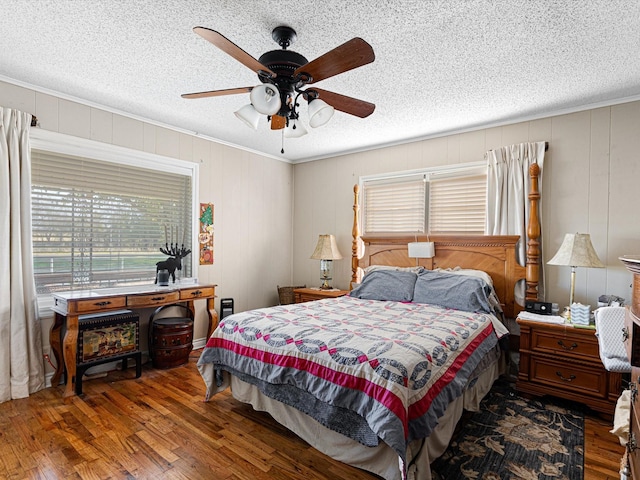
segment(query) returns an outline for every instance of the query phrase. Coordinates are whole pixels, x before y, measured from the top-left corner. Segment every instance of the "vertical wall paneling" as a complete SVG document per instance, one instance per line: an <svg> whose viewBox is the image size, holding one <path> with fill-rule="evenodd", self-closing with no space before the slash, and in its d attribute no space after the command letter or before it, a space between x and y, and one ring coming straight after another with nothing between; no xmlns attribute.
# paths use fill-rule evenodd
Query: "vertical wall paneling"
<svg viewBox="0 0 640 480"><path fill-rule="evenodd" d="M640 101L611 107L610 171L610 183L608 187L609 200L608 223L608 236L609 256L616 259L623 254L640 254L640 211L638 197L638 185L640 185ZM629 300L631 293L630 285L632 280L626 268L619 261L614 261L608 268L609 278L608 277L609 294L620 290L627 294L620 294Z"/></svg>
<svg viewBox="0 0 640 480"><path fill-rule="evenodd" d="M610 108L591 110L591 120L588 187L589 194L588 217L588 225L586 230L590 235L595 249L599 257L606 266L616 266L619 262L617 257L613 258L609 255L608 244L609 193L610 183L609 173L610 163L609 155L610 135ZM587 298L594 308L596 304L590 299L597 299L601 294L606 294L608 289L607 274L607 269L589 269L585 272L587 281L587 287L583 298Z"/></svg>
<svg viewBox="0 0 640 480"><path fill-rule="evenodd" d="M335 232L341 252L350 252L351 189L361 176L410 169L482 161L487 150L521 142L549 141L550 145L545 157L544 176L541 187L543 196L543 259L547 262L559 247L566 232L589 232L600 258L607 264L607 269L578 269L575 300L595 306L599 294L614 294L629 298L631 281L617 258L624 254L640 254L640 211L635 192L640 181L640 101L623 104L446 136L323 160L296 164L294 168L295 191L293 276L296 283L313 283L317 276L315 268L309 269L308 251L298 246L310 244L309 235L331 221L326 214L334 216L339 229ZM564 306L568 302L571 270L567 267L547 267L547 300ZM313 186L317 179L329 179L337 171L334 182L337 200L333 212L325 210L320 218L309 214L315 193ZM350 276L349 267L334 269L334 286L347 288Z"/></svg>
<svg viewBox="0 0 640 480"><path fill-rule="evenodd" d="M156 154L199 164L197 201L214 203L215 264L211 266L199 266L195 275L203 282L219 284L216 292L219 298L234 297L236 311L277 303L276 285L290 284L292 280L292 256L293 166L287 163L242 151L192 135L129 117L0 81L0 105L37 114L42 129ZM206 317L202 306L197 305L194 339L203 341L206 333ZM52 319L49 312L42 312L44 345L48 346L48 332Z"/></svg>

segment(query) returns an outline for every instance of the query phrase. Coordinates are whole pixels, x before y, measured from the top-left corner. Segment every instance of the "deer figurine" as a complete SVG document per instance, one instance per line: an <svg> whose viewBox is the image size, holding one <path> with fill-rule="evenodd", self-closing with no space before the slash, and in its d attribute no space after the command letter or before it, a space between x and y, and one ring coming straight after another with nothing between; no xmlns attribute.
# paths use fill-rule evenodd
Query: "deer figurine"
<svg viewBox="0 0 640 480"><path fill-rule="evenodd" d="M185 249L183 244L179 249L177 242L175 245L171 242L171 246L165 243L165 248L158 249L164 254L169 256L169 258L163 261L156 263L156 279L154 283L157 283L158 279L158 272L162 270L167 270L171 276L174 284L175 282L175 269L181 271L182 267L181 259L187 256L192 251L189 249Z"/></svg>

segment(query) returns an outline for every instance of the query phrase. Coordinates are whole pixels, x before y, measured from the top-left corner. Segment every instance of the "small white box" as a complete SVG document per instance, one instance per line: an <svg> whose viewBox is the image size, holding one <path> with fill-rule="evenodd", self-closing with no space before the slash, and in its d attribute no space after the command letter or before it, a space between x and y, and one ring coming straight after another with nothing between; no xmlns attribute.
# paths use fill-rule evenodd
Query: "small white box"
<svg viewBox="0 0 640 480"><path fill-rule="evenodd" d="M590 305L583 305L579 303L573 303L571 306L571 323L582 325L589 325L590 317Z"/></svg>

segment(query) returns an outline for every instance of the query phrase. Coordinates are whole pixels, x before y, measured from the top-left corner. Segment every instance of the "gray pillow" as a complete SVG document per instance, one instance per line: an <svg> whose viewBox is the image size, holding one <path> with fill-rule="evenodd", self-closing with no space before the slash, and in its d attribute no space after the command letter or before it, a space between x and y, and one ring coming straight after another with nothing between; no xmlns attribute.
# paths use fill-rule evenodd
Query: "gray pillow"
<svg viewBox="0 0 640 480"><path fill-rule="evenodd" d="M488 296L491 290L490 286L481 278L434 271L425 270L418 275L413 294L413 302L419 303L433 304L448 308L470 312L477 312L494 313L489 303Z"/></svg>
<svg viewBox="0 0 640 480"><path fill-rule="evenodd" d="M351 291L350 296L357 298L364 299L389 301L410 302L412 299L417 276L414 272L387 270L377 270L368 273L358 287Z"/></svg>

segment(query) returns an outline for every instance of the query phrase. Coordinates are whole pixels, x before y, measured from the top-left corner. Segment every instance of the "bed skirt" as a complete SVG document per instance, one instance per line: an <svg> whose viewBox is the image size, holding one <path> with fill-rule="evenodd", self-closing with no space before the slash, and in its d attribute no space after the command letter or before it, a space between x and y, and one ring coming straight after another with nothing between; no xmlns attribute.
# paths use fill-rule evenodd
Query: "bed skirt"
<svg viewBox="0 0 640 480"><path fill-rule="evenodd" d="M396 452L383 442L375 447L367 447L325 427L307 415L294 408L290 407L263 395L258 388L231 375L231 389L234 398L241 402L251 404L255 410L267 412L279 423L284 426L321 452L336 460L376 474L387 480L402 480L402 469L400 460ZM496 354L491 362L476 370L480 372L472 381L462 396L450 403L435 429L426 440L416 440L410 444L407 452L408 472L407 480L431 480L430 463L444 453L453 435L456 426L464 410L477 411L481 401L491 388L494 382L505 370L505 355Z"/></svg>

